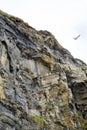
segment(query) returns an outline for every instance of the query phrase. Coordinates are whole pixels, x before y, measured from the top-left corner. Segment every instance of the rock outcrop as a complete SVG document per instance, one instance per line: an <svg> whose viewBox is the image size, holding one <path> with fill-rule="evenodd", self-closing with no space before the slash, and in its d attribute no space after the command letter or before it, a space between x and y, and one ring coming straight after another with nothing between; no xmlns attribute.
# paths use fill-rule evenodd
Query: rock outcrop
<svg viewBox="0 0 87 130"><path fill-rule="evenodd" d="M20 19L12 16L0 11L0 130L87 130L87 65L79 59L75 59L70 53L69 51L62 47L51 33L47 31L38 31L31 27L26 23L25 23Z"/></svg>

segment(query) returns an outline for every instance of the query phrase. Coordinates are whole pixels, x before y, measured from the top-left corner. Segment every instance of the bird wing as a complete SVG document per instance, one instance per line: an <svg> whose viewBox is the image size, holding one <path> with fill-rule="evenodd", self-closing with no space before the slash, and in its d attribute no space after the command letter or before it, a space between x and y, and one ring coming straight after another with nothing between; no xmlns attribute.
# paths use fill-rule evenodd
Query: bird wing
<svg viewBox="0 0 87 130"><path fill-rule="evenodd" d="M80 36L79 34L78 36L73 38L75 40L77 40Z"/></svg>

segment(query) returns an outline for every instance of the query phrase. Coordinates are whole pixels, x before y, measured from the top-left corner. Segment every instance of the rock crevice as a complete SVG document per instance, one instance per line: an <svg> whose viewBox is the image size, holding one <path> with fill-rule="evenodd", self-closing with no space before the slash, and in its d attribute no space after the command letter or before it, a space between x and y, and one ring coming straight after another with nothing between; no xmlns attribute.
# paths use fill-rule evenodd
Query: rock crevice
<svg viewBox="0 0 87 130"><path fill-rule="evenodd" d="M25 23L20 19L0 11L0 130L8 130L6 129L13 130L87 130L87 65L82 61L73 57L69 51L62 47L51 33L47 31L38 31L31 27L26 23Z"/></svg>

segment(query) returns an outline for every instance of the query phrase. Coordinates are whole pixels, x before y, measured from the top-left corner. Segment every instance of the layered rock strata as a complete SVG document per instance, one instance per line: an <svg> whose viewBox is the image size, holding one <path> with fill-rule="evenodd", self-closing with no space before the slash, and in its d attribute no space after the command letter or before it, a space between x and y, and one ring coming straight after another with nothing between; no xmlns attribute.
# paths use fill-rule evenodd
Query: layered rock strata
<svg viewBox="0 0 87 130"><path fill-rule="evenodd" d="M26 23L25 23L20 19L12 16L0 11L0 130L87 130L87 65L79 59L75 59L70 53L69 51L62 47L51 33L47 31L38 31L31 27Z"/></svg>

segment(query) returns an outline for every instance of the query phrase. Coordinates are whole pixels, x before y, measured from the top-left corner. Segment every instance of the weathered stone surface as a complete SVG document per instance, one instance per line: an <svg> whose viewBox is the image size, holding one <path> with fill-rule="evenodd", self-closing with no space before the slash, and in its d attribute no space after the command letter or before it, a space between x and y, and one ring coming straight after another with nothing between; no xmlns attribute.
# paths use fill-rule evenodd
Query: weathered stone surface
<svg viewBox="0 0 87 130"><path fill-rule="evenodd" d="M87 130L87 65L79 59L75 59L70 53L69 51L62 47L51 33L47 31L38 31L31 27L26 23L25 23L20 19L12 16L0 11L0 130Z"/></svg>

